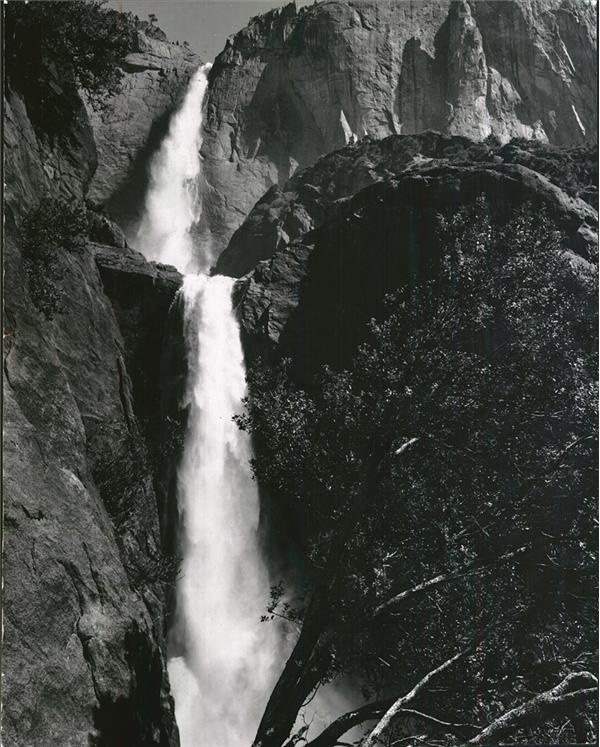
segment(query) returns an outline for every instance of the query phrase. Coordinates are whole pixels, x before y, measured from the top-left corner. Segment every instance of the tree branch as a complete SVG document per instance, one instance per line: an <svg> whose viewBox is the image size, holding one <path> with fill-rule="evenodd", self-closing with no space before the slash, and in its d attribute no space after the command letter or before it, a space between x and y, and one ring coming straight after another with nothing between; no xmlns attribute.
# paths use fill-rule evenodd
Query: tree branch
<svg viewBox="0 0 600 747"><path fill-rule="evenodd" d="M337 578L348 540L367 505L372 490L377 483L390 447L391 433L387 433L381 442L373 445L362 462L354 490L333 542L324 568L307 606L299 637L270 696L253 743L253 747L280 747L289 734L302 703L320 680L321 673L315 664L320 660L314 653L322 633L327 627L331 613L329 609L329 600Z"/></svg>
<svg viewBox="0 0 600 747"><path fill-rule="evenodd" d="M448 722L437 718L425 713L412 709L407 709L403 708L398 711L398 715L412 716L414 718L427 722L451 732L461 732L467 729L476 731L480 728L477 725L469 723L460 723Z"/></svg>
<svg viewBox="0 0 600 747"><path fill-rule="evenodd" d="M374 747L380 736L388 727L392 720L403 710L404 706L412 701L430 682L433 679L453 665L456 661L463 657L471 650L472 645L462 650L433 670L428 673L415 685L411 691L397 699L389 708L374 728L369 734L363 744L363 747Z"/></svg>
<svg viewBox="0 0 600 747"><path fill-rule="evenodd" d="M491 742L496 743L504 736L528 724L542 723L563 714L572 712L592 697L598 692L598 682L595 676L588 672L571 673L561 681L557 686L538 695L521 705L505 713L469 741L468 745L480 745Z"/></svg>
<svg viewBox="0 0 600 747"><path fill-rule="evenodd" d="M513 560L525 554L531 548L528 546L523 546L512 551L503 554L489 563L481 564L476 560L454 573L444 573L423 582L390 598L377 606L371 615L370 620L374 619L402 601L407 597L438 585L470 575L475 575L501 563Z"/></svg>
<svg viewBox="0 0 600 747"><path fill-rule="evenodd" d="M389 698L379 701L373 702L360 707L339 717L325 728L317 737L309 742L305 747L332 747L339 744L338 739L351 729L361 723L379 718L394 703L394 698ZM288 742L284 747L292 747L292 742Z"/></svg>
<svg viewBox="0 0 600 747"><path fill-rule="evenodd" d="M341 744L338 740L349 730L365 722L381 718L390 707L396 702L396 698L387 698L364 705L339 717L328 726L314 739L307 743L305 747L332 747ZM477 731L480 727L467 723L454 723L445 721L425 713L409 708L400 708L396 715L401 716L412 717L432 724L449 732L464 736L464 730ZM284 747L294 747L294 742L290 741Z"/></svg>

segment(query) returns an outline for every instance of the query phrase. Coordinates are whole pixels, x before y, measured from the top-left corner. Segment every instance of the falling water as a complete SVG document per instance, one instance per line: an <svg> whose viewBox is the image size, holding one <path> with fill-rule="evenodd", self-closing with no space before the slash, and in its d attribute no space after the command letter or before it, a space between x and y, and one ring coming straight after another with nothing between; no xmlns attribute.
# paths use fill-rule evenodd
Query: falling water
<svg viewBox="0 0 600 747"><path fill-rule="evenodd" d="M188 273L180 291L184 309L184 327L188 367L186 402L190 409L184 451L178 474L179 539L182 568L176 591L175 622L169 634L168 665L182 747L243 747L251 744L281 661L279 635L272 625L259 622L269 599L269 581L258 541L259 507L257 489L249 469L250 447L248 436L239 430L232 419L239 410L245 391L245 368L239 332L231 301L232 279ZM174 115L169 131L151 167L151 182L137 244L147 257L174 264L185 272L207 266L208 259L194 243L190 232L200 213L197 187L201 165L198 154L202 121L202 103L209 66L205 64L193 78L180 110Z"/></svg>
<svg viewBox="0 0 600 747"><path fill-rule="evenodd" d="M168 132L150 165L150 181L145 200L145 209L136 238L136 244L148 259L177 267L183 272L194 272L207 269L205 258L198 255L194 248L191 230L200 217L201 205L198 186L201 169L200 149L202 142L201 132L203 112L202 104L208 83L208 73L212 64L206 63L192 77L181 106L171 119Z"/></svg>
<svg viewBox="0 0 600 747"><path fill-rule="evenodd" d="M183 289L187 349L192 353L189 382L190 422L185 452L179 475L179 502L183 520L182 552L184 560L178 589L176 639L183 639L185 655L172 659L169 668L183 746L240 747L251 744L272 683L277 647L274 628L259 621L266 606L269 586L257 538L259 508L256 487L248 471L250 453L248 440L232 420L245 391L243 355L236 320L231 308L231 279L222 277L187 276Z"/></svg>

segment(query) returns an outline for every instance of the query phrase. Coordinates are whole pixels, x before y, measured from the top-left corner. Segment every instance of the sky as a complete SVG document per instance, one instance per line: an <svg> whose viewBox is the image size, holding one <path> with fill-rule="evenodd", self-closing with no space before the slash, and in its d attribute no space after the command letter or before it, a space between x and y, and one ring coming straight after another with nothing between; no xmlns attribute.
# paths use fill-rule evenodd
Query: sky
<svg viewBox="0 0 600 747"><path fill-rule="evenodd" d="M224 47L227 38L247 25L250 18L276 7L281 7L288 4L289 0L109 0L108 6L136 14L142 19L147 19L149 14L154 13L158 19L158 24L172 41L188 42L204 61L212 61ZM307 0L295 0L298 7L306 4Z"/></svg>

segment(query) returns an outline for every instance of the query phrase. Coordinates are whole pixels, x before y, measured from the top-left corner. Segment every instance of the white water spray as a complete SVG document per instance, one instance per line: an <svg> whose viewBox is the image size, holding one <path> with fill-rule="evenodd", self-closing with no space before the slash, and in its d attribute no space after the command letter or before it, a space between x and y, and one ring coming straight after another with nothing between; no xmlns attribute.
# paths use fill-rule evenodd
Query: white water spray
<svg viewBox="0 0 600 747"><path fill-rule="evenodd" d="M184 329L189 370L186 397L189 406L188 427L182 461L178 474L179 542L183 562L176 592L175 622L169 634L169 672L182 747L244 747L251 744L282 660L280 637L274 625L259 622L269 599L269 578L262 558L258 535L259 505L256 485L250 476L250 439L232 422L245 393L245 369L237 322L231 305L232 278L188 274L185 278L181 292L184 308ZM190 232L200 213L197 185L201 166L198 154L202 121L202 103L209 66L204 65L192 80L181 108L173 118L169 132L152 165L152 179L143 220L138 235L138 245L148 258L175 265L185 272L207 267L211 258L195 246Z"/></svg>
<svg viewBox="0 0 600 747"><path fill-rule="evenodd" d="M145 202L145 209L136 237L136 245L149 260L173 265L183 272L196 272L207 269L202 257L197 257L190 232L191 228L200 218L199 180L201 171L200 149L202 142L203 101L208 83L208 73L212 65L208 63L200 68L191 79L186 95L179 110L172 117L167 134L150 164L150 183Z"/></svg>
<svg viewBox="0 0 600 747"><path fill-rule="evenodd" d="M257 534L259 510L257 489L249 474L248 462L250 455L248 439L232 421L245 391L243 356L236 319L231 308L231 279L220 277L187 276L183 289L187 349L191 352L189 433L179 477L179 502L183 520L182 550L184 559L177 600L177 624L172 633L176 644L183 644L185 655L171 660L169 670L176 703L176 714L183 746L240 747L251 744L273 682L278 643L273 626L259 622L268 601L269 580L261 558Z"/></svg>

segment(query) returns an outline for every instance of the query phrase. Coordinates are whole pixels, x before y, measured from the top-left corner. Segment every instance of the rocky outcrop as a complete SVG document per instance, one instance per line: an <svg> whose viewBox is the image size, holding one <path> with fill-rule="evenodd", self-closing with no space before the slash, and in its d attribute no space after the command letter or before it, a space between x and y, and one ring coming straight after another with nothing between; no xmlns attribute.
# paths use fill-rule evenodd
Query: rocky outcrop
<svg viewBox="0 0 600 747"><path fill-rule="evenodd" d="M176 534L178 517L176 487L176 470L183 443L187 413L183 406L187 373L187 367L183 327L183 310L177 294L183 278L174 268L147 262L140 253L111 251L105 246L93 246L95 258L105 293L109 298L124 340L126 369L131 379L134 410L144 432L152 469L159 516L162 550L172 556L177 555ZM171 606L167 597L166 611L168 620Z"/></svg>
<svg viewBox="0 0 600 747"><path fill-rule="evenodd" d="M313 166L296 173L283 188L274 186L262 197L236 232L216 263L216 271L239 278L249 272L260 262L287 248L294 241L332 217L338 209L342 209L345 200L376 181L392 184L420 173L433 175L434 171L451 173L450 167L467 167L467 173L476 163L478 169L491 173L510 175L506 197L500 192L494 200L511 199L511 180L519 181L532 200L546 199L562 213L562 206L580 216L579 223L595 222L593 205L578 198L580 194L587 195L594 182L593 169L597 156L592 149L589 153L575 149L571 152L548 148L526 149L515 144L504 145L479 144L459 136L449 137L432 132L414 136L391 136L382 140L367 139L324 156Z"/></svg>
<svg viewBox="0 0 600 747"><path fill-rule="evenodd" d="M31 106L23 94L13 89L8 81L5 91L3 136L5 180L5 206L9 220L18 220L44 193L81 200L86 193L97 164L97 151L87 112L80 97L52 91L50 98L54 106L61 109L64 120L64 128L56 132L41 126L36 126L28 110Z"/></svg>
<svg viewBox="0 0 600 747"><path fill-rule="evenodd" d="M204 229L211 232L217 255L254 203L273 185L282 187L298 167L312 165L319 156L365 136L380 138L394 133L411 134L431 129L481 140L492 134L504 142L515 137L538 138L557 143L572 143L595 137L597 96L592 58L596 49L595 14L590 5L563 0L538 0L377 3L373 0L332 0L296 10L293 4L251 20L249 26L230 39L212 69L202 152L206 179Z"/></svg>
<svg viewBox="0 0 600 747"><path fill-rule="evenodd" d="M443 251L436 229L436 215L472 202L480 195L487 195L495 219L502 222L517 208L527 203L535 210L545 208L565 234L566 248L585 266L597 261L597 211L583 200L571 197L539 173L520 165L489 162L472 165L457 165L422 159L399 174L360 190L350 198L327 202L321 199L319 223L314 219L318 212L306 207L298 191L272 194L256 210L241 231L251 235L253 221L258 227L260 247L270 258L259 261L255 269L237 283L235 294L246 352L250 360L258 356L291 356L298 360L298 369L310 374L324 361L340 365L347 362L364 332L367 320L381 311L384 297L406 283L429 274ZM283 226L303 209L311 217L307 223L316 227L288 243L273 233L268 238L262 224L277 225L279 210ZM303 182L299 173L296 184Z"/></svg>
<svg viewBox="0 0 600 747"><path fill-rule="evenodd" d="M98 154L98 166L89 185L88 196L93 202L102 204L127 232L134 228L147 186L149 159L166 132L170 115L181 99L190 77L202 62L187 46L169 43L163 35L154 38L146 32L138 31L138 50L128 55L123 64L124 71L121 92L112 98L104 110L99 111L88 107L91 124Z"/></svg>

